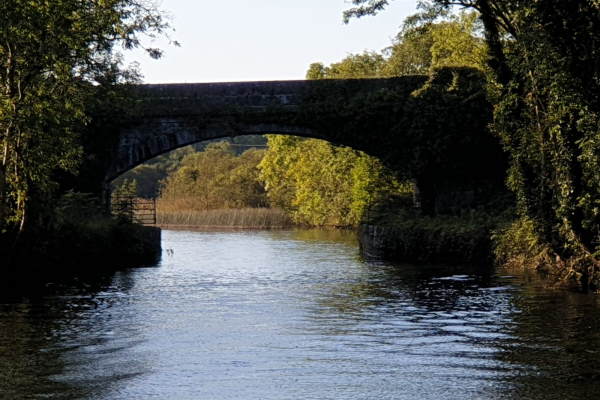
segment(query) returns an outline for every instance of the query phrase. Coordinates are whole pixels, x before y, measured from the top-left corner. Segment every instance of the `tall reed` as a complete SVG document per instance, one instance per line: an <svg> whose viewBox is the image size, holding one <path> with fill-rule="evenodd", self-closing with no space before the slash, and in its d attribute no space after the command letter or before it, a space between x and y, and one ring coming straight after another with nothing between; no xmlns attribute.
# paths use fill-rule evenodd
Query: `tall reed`
<svg viewBox="0 0 600 400"><path fill-rule="evenodd" d="M244 228L267 229L291 227L293 223L286 213L282 209L264 208L218 209L206 210L181 207L186 201L168 200L160 200L157 205L157 224L162 225L215 228Z"/></svg>

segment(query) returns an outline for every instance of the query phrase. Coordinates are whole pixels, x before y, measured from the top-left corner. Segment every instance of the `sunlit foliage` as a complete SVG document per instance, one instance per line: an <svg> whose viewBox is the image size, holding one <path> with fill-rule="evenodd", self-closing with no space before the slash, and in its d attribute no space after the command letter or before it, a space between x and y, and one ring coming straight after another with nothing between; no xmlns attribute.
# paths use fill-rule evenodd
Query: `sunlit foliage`
<svg viewBox="0 0 600 400"><path fill-rule="evenodd" d="M267 204L263 188L258 179L258 171L257 166L264 154L264 150L250 149L238 156L228 142L218 142L208 145L204 151L191 154L183 159L178 169L171 173L165 181L161 191L161 200L176 200L180 202L183 208L191 210L204 210L225 208L263 207Z"/></svg>
<svg viewBox="0 0 600 400"><path fill-rule="evenodd" d="M268 135L269 148L264 158L259 165L261 172L260 178L264 181L270 204L288 211L296 222L316 226L355 226L360 222L369 205L381 197L396 194L410 194L410 185L400 185L391 172L386 170L378 160L365 154L346 147L339 147L321 140L275 135Z"/></svg>

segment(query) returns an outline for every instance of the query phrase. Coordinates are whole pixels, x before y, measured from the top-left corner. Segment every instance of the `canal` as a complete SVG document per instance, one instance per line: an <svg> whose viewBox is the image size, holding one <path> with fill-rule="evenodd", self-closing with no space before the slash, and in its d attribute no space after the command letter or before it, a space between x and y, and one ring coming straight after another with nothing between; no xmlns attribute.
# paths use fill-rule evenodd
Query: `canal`
<svg viewBox="0 0 600 400"><path fill-rule="evenodd" d="M0 299L0 399L262 399L597 399L600 391L600 297L547 289L535 275L483 268L395 265L361 261L354 236L351 232L300 231L226 232L163 231L163 259L157 266L57 280L28 296L5 296Z"/></svg>

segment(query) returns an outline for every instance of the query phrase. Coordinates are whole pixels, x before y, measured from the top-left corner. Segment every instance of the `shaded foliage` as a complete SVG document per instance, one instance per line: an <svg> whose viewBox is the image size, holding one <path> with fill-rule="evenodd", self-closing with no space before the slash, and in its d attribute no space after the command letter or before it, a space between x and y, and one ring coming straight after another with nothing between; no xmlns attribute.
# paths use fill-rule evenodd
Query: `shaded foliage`
<svg viewBox="0 0 600 400"><path fill-rule="evenodd" d="M600 285L600 176L598 172L600 163L600 101L598 95L600 91L600 45L600 8L596 1L576 0L567 2L558 0L538 0L526 2L510 0L437 0L423 4L440 9L457 5L478 11L485 30L485 38L488 48L487 62L492 72L489 88L494 107L494 131L499 135L510 158L509 186L516 195L520 214L538 240L553 253L556 266L565 265L573 272L568 276L573 277L585 288L597 289ZM388 1L368 0L354 0L355 8L348 10L347 17L376 13L387 5Z"/></svg>
<svg viewBox="0 0 600 400"><path fill-rule="evenodd" d="M83 2L76 0L36 2L20 0L7 0L0 3L0 143L2 156L0 160L0 230L12 229L17 226L20 232L24 230L29 204L47 203L57 185L54 175L57 170L76 174L81 156L80 132L89 120L89 104L97 103L102 97L96 97L100 88L136 79L136 74L122 69L120 57L115 49L117 45L132 48L141 46L140 36L160 34L167 26L154 7L145 1L111 0L96 2ZM161 53L155 49L146 49L153 57Z"/></svg>

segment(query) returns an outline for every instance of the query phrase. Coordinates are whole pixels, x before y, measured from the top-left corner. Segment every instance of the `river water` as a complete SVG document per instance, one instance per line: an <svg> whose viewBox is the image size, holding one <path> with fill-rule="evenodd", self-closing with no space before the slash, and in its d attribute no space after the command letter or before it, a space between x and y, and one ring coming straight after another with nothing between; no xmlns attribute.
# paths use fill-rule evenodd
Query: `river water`
<svg viewBox="0 0 600 400"><path fill-rule="evenodd" d="M421 267L362 262L352 233L313 231L273 232L201 232L163 231L163 259L157 266L75 278L47 284L33 295L0 299L0 399L264 399L600 399L600 297L546 289L537 278L512 272L440 267Z"/></svg>

